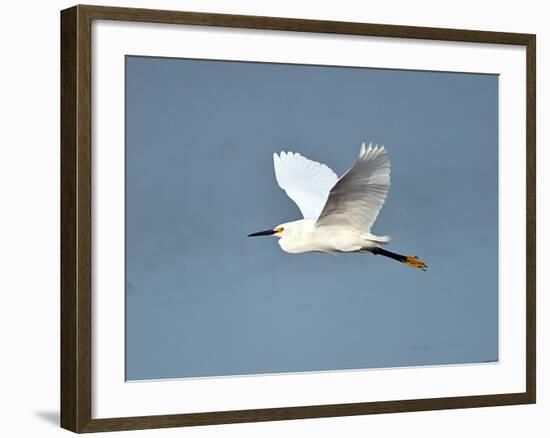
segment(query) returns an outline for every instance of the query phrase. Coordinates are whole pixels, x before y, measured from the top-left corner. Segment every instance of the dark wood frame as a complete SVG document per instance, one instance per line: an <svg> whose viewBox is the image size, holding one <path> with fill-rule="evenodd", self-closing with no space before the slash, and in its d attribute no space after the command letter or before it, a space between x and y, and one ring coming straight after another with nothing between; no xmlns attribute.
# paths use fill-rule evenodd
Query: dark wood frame
<svg viewBox="0 0 550 438"><path fill-rule="evenodd" d="M526 34L341 22L265 17L89 6L80 5L61 11L61 426L75 432L90 432L310 418L415 411L536 403L536 274L535 219L536 162L535 145L536 78L535 73L536 35ZM526 392L502 394L312 406L118 418L92 419L92 388L91 229L91 22L101 19L241 28L358 35L519 45L526 47L527 157L527 226L526 247L527 261L526 302L527 308L526 331Z"/></svg>

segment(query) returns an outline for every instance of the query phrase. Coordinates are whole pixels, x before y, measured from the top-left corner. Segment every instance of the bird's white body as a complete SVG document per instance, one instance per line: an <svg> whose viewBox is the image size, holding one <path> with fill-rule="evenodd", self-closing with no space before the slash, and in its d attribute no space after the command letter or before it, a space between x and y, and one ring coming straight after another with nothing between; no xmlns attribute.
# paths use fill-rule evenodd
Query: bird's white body
<svg viewBox="0 0 550 438"><path fill-rule="evenodd" d="M380 248L391 240L389 236L377 236L371 233L371 229L384 203L390 187L390 162L384 146L372 145L367 146L363 143L357 160L353 166L339 178L328 166L308 159L298 153L282 152L273 156L275 173L278 184L297 205L303 215L303 219L278 225L272 229L251 234L250 237L271 235L279 237L279 245L283 251L290 253L322 252L332 254L342 252L371 252L375 254L381 254L422 270L426 270L426 265L416 257L404 256L384 250Z"/></svg>
<svg viewBox="0 0 550 438"><path fill-rule="evenodd" d="M342 225L316 226L316 220L310 219L303 219L279 225L285 229L278 242L282 250L286 252L295 254L309 252L320 252L332 254L340 252L353 252L364 251L370 248L379 247L391 240L386 236L375 236L369 233L362 233L348 226Z"/></svg>

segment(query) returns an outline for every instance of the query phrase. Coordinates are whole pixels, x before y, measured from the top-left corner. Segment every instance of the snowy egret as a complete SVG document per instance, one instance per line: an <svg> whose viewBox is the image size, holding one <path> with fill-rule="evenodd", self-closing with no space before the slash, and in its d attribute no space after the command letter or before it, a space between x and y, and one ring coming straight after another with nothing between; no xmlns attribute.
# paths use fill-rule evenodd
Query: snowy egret
<svg viewBox="0 0 550 438"><path fill-rule="evenodd" d="M273 236L280 237L278 243L283 251L290 253L320 252L332 254L354 252L369 252L375 255L382 255L426 272L428 266L416 256L404 256L381 248L391 240L389 236L377 236L371 233L371 229L385 201L390 185L390 161L384 146L372 145L372 142L367 148L363 142L358 159L352 167L340 178L326 165L309 159L297 153L287 152L273 155L275 174L278 184L297 205L303 215L303 219L281 224L269 230L253 233L248 237L263 236Z"/></svg>

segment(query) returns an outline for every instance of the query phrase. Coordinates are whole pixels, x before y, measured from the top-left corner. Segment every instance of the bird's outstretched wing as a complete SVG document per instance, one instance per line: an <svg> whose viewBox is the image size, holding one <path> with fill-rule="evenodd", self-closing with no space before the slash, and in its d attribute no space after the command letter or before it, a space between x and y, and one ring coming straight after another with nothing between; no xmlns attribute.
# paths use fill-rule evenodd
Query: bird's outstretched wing
<svg viewBox="0 0 550 438"><path fill-rule="evenodd" d="M308 159L298 153L286 152L281 152L280 155L273 154L275 174L278 184L298 206L304 218L308 218L317 219L323 208L327 200L330 190L336 183L338 179L337 175L326 165Z"/></svg>
<svg viewBox="0 0 550 438"><path fill-rule="evenodd" d="M338 181L331 190L327 201L317 221L317 225L337 225L346 224L354 228L358 231L368 233L385 201L390 185L390 162L384 146L370 145L366 148L363 142L358 160Z"/></svg>

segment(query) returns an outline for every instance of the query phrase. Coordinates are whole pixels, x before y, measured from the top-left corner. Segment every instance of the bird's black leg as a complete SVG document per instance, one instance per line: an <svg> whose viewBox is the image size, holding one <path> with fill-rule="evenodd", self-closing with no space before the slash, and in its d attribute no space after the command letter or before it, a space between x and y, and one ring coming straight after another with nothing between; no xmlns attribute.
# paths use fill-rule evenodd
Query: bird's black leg
<svg viewBox="0 0 550 438"><path fill-rule="evenodd" d="M368 250L375 255L382 255L390 258L400 262L405 262L407 257L393 252L388 251L382 248L375 247Z"/></svg>
<svg viewBox="0 0 550 438"><path fill-rule="evenodd" d="M427 269L427 265L415 256L407 256L401 255L384 249L382 248L377 247L373 248L369 248L366 250L375 255L381 255L406 264L412 267L426 271Z"/></svg>

